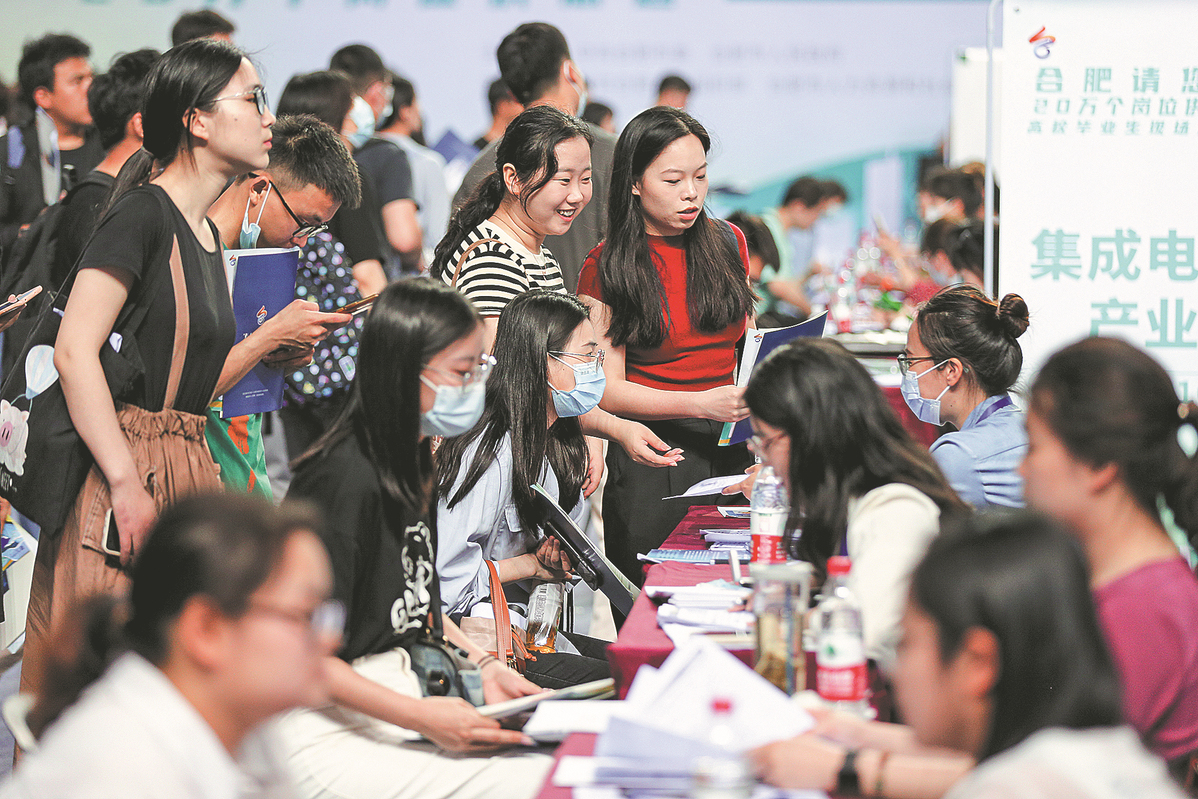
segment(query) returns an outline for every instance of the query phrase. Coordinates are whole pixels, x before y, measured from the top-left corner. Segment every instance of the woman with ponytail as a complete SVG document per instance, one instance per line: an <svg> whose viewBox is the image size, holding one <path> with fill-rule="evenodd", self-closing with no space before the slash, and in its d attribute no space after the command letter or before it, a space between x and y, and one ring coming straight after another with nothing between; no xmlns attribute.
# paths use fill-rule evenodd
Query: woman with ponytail
<svg viewBox="0 0 1198 799"><path fill-rule="evenodd" d="M187 499L162 513L132 571L129 601L100 595L81 607L57 633L43 691L28 719L40 746L25 756L1 793L6 797L63 797L87 795L235 799L247 780L263 788L262 795L290 795L288 781L266 733L256 728L266 719L287 709L327 702L328 688L323 661L338 643L345 610L327 599L333 585L328 559L315 532L320 523L315 514L295 506L277 510L264 501L229 493Z"/></svg>
<svg viewBox="0 0 1198 799"><path fill-rule="evenodd" d="M446 233L436 248L430 274L465 293L483 317L488 351L493 343L499 316L509 301L520 293L536 287L566 293L559 263L543 242L547 236L567 233L578 213L591 201L591 133L584 123L549 105L529 107L511 122L496 150L496 170L481 181L465 204L452 216Z"/></svg>
<svg viewBox="0 0 1198 799"><path fill-rule="evenodd" d="M1029 504L1063 522L1081 542L1088 558L1098 615L1123 684L1123 712L1153 751L1181 768L1198 748L1198 581L1178 549L1198 532L1198 405L1180 402L1169 374L1147 354L1120 340L1090 337L1059 351L1046 362L1033 384L1027 421L1028 451L1021 468Z"/></svg>
<svg viewBox="0 0 1198 799"><path fill-rule="evenodd" d="M205 214L231 178L267 167L273 120L255 67L235 48L224 42L198 39L168 51L147 77L142 109L143 149L129 158L118 176L110 205L82 256L60 326L54 358L72 423L95 461L62 530L42 530L31 593L22 688L34 691L47 633L74 596L125 590L127 570L144 544L159 510L181 496L221 485L204 438L204 414L222 380L226 357L234 343L235 323L217 229ZM101 363L101 349L110 346L129 360L140 359L144 378L115 398Z"/></svg>
<svg viewBox="0 0 1198 799"><path fill-rule="evenodd" d="M1023 506L1023 484L1016 471L1026 449L1023 414L1008 393L1019 377L1022 366L1022 352L1017 340L1029 326L1028 307L1021 297L1010 293L997 303L974 285L955 285L939 291L921 307L907 334L907 345L898 360L903 377L902 391L909 408L920 420L933 425L950 424L956 429L941 436L929 449L959 497L976 508L992 505L1015 507Z"/></svg>

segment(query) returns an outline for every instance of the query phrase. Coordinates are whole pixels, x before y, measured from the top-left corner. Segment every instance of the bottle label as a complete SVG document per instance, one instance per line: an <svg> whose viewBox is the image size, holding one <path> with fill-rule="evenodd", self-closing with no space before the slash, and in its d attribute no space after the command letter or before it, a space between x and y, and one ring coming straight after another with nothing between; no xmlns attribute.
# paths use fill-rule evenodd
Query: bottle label
<svg viewBox="0 0 1198 799"><path fill-rule="evenodd" d="M786 511L760 511L751 513L750 523L751 541L750 561L756 563L783 563L787 560L783 547L783 533L787 516Z"/></svg>
<svg viewBox="0 0 1198 799"><path fill-rule="evenodd" d="M816 688L820 696L826 700L855 702L865 699L868 691L868 673L863 644L860 636L848 631L824 631L820 637L817 652Z"/></svg>

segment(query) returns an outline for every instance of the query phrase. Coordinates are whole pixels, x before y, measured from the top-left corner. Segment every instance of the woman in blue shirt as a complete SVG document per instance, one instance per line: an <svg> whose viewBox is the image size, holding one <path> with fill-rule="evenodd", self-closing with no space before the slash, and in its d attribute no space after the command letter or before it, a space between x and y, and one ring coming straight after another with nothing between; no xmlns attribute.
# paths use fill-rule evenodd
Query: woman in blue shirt
<svg viewBox="0 0 1198 799"><path fill-rule="evenodd" d="M902 394L914 414L924 422L935 425L950 424L956 429L941 436L929 449L960 498L978 509L990 505L1023 507L1023 483L1016 470L1028 445L1021 411L1008 393L1018 378L1022 367L1022 353L1017 339L1029 326L1028 307L1020 296L1011 293L996 302L975 286L957 285L942 289L922 306L908 332L907 345L898 362L903 373Z"/></svg>

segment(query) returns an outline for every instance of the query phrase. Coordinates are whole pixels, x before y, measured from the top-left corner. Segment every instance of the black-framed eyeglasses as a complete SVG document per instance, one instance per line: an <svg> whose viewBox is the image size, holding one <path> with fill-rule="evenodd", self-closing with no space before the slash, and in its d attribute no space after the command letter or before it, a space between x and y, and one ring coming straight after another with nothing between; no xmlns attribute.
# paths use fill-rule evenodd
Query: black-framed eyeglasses
<svg viewBox="0 0 1198 799"><path fill-rule="evenodd" d="M910 369L912 363L923 361L927 361L936 360L931 356L923 356L913 357L905 354L896 355L899 368L901 374L906 374Z"/></svg>
<svg viewBox="0 0 1198 799"><path fill-rule="evenodd" d="M764 455L768 448L773 442L787 434L784 432L780 432L772 436L764 437L758 435L754 435L749 438L747 443L749 451L758 456Z"/></svg>
<svg viewBox="0 0 1198 799"><path fill-rule="evenodd" d="M605 351L599 348L595 354L577 353L562 351L548 351L549 355L559 359L558 356L566 356L574 358L583 359L586 363L579 365L576 370L579 374L588 375L594 374L600 370L604 361L605 355Z"/></svg>
<svg viewBox="0 0 1198 799"><path fill-rule="evenodd" d="M268 110L268 100L264 86L258 85L251 89L237 94L216 98L212 101L215 102L231 99L241 99L246 98L251 95L259 115L262 116L266 114Z"/></svg>
<svg viewBox="0 0 1198 799"><path fill-rule="evenodd" d="M296 224L298 228L289 236L290 240L314 236L329 229L327 223L315 223L304 222L290 207L278 186L268 179L275 195L277 195L284 208ZM250 173L249 178L256 179L261 177L256 173Z"/></svg>

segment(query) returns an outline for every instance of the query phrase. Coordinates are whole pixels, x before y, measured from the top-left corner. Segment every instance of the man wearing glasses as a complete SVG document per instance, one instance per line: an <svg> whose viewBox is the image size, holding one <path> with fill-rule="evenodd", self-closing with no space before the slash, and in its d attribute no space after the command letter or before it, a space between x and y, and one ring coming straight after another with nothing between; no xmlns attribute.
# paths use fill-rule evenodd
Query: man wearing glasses
<svg viewBox="0 0 1198 799"><path fill-rule="evenodd" d="M260 172L243 175L233 182L211 207L208 214L220 232L224 249L303 247L309 238L327 229L327 223L343 204L356 208L362 195L357 167L334 129L312 116L280 117L273 126L269 166ZM232 348L224 366L224 373L244 373L260 362L285 370L310 363L314 345L353 317L346 314L322 313L315 302L297 299ZM225 484L233 488L271 496L261 431L262 415L221 419L218 405L210 409L206 437Z"/></svg>

